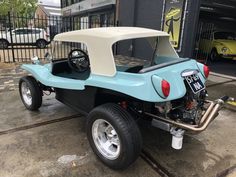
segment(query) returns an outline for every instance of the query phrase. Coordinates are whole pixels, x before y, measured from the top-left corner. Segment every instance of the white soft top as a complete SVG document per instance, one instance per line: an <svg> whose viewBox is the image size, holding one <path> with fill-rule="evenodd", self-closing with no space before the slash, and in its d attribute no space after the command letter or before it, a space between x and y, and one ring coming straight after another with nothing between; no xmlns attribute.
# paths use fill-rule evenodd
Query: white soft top
<svg viewBox="0 0 236 177"><path fill-rule="evenodd" d="M106 40L111 39L115 42L121 40L136 38L148 37L161 36L169 36L169 34L165 32L145 28L133 27L104 27L102 28L95 28L79 30L68 32L62 33L55 36L54 40L58 41L62 41L77 42L82 40L85 42L84 43L90 39L88 38L92 38L94 40L99 40L103 39Z"/></svg>
<svg viewBox="0 0 236 177"><path fill-rule="evenodd" d="M159 39L158 52L159 55L165 55L174 57L178 57L178 55L170 44L169 39L169 34L165 32L151 29L136 27L103 27L101 28L96 28L79 30L68 32L60 33L54 37L54 41L77 42L86 44L90 61L91 73L94 74L108 76L114 76L116 73L116 68L114 58L112 51L112 46L115 42L123 40L139 38L159 37L158 36L164 37Z"/></svg>

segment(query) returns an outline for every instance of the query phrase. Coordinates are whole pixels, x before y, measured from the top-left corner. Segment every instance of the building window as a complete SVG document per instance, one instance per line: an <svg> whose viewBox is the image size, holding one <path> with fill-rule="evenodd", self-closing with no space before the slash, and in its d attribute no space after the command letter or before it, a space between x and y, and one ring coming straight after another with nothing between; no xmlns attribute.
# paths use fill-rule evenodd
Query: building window
<svg viewBox="0 0 236 177"><path fill-rule="evenodd" d="M61 7L63 8L67 6L67 0L61 0Z"/></svg>
<svg viewBox="0 0 236 177"><path fill-rule="evenodd" d="M78 3L82 1L85 1L83 0L74 0L74 3Z"/></svg>
<svg viewBox="0 0 236 177"><path fill-rule="evenodd" d="M93 15L91 16L90 17L90 26L91 28L95 28L100 27L100 15Z"/></svg>
<svg viewBox="0 0 236 177"><path fill-rule="evenodd" d="M84 1L85 0L61 0L61 7L63 8L71 5L77 3Z"/></svg>
<svg viewBox="0 0 236 177"><path fill-rule="evenodd" d="M74 3L73 0L67 0L67 6L69 6L73 4Z"/></svg>
<svg viewBox="0 0 236 177"><path fill-rule="evenodd" d="M90 16L90 26L91 28L104 27L114 26L114 12L106 12L108 13L95 14Z"/></svg>

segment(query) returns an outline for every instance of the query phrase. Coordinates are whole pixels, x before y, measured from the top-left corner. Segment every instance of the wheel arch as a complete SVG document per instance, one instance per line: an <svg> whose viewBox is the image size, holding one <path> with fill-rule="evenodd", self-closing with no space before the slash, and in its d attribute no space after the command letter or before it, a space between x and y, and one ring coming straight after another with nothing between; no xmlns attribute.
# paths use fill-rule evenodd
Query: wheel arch
<svg viewBox="0 0 236 177"><path fill-rule="evenodd" d="M220 54L221 52L221 50L219 49L221 49L219 45L215 45L214 47L213 45L211 52L214 50L218 53L216 54Z"/></svg>
<svg viewBox="0 0 236 177"><path fill-rule="evenodd" d="M10 44L8 40L4 38L0 38L0 41L5 41L9 44L8 45Z"/></svg>
<svg viewBox="0 0 236 177"><path fill-rule="evenodd" d="M40 41L45 41L47 43L49 42L43 38L40 38L36 40L36 43Z"/></svg>
<svg viewBox="0 0 236 177"><path fill-rule="evenodd" d="M94 106L97 106L108 103L119 103L123 101L139 101L135 98L130 96L123 93L108 89L102 88L97 88L97 90L95 98Z"/></svg>

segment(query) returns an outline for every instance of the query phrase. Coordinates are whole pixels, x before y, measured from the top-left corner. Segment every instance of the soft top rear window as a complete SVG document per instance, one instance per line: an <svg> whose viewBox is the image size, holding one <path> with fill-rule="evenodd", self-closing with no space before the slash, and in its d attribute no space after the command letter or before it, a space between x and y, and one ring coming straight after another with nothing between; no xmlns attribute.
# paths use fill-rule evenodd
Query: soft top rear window
<svg viewBox="0 0 236 177"><path fill-rule="evenodd" d="M162 56L158 55L158 47L159 37L154 37L150 38L145 38L135 39L120 41L114 44L113 47L113 53L117 71L129 72L136 73L141 73L150 71L154 68L156 69L172 64L170 63L174 63L183 62L179 58L166 55Z"/></svg>

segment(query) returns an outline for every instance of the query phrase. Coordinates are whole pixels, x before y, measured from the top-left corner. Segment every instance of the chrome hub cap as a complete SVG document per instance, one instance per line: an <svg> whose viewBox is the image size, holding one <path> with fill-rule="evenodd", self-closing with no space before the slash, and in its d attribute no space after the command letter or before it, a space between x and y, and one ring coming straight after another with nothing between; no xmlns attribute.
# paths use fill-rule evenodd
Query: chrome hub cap
<svg viewBox="0 0 236 177"><path fill-rule="evenodd" d="M104 157L108 159L113 160L117 159L120 153L120 141L116 131L115 130L111 124L106 121L102 119L98 119L93 123L92 130L92 135L95 145L98 150Z"/></svg>
<svg viewBox="0 0 236 177"><path fill-rule="evenodd" d="M21 91L22 97L25 103L29 106L32 104L32 99L31 92L28 86L27 86L26 82L22 82L21 87Z"/></svg>

